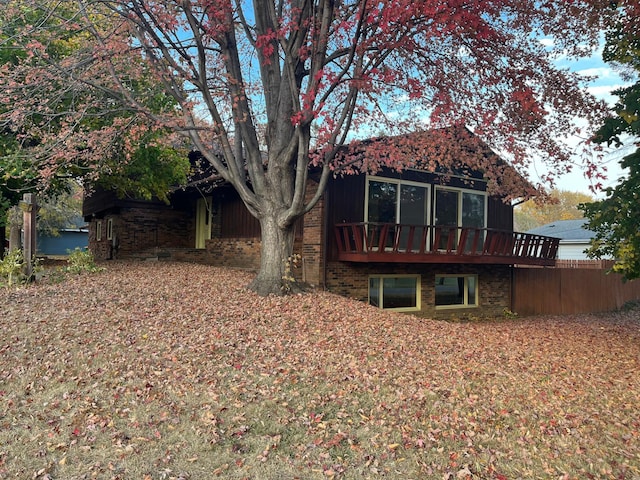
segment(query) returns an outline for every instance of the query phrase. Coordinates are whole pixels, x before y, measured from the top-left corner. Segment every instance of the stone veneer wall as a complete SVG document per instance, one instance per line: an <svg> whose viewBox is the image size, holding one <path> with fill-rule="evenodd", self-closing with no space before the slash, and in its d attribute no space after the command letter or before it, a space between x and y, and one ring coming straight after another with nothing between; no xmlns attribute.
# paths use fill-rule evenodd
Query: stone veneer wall
<svg viewBox="0 0 640 480"><path fill-rule="evenodd" d="M415 313L424 316L442 319L463 319L501 317L506 309L511 309L511 267L504 265L431 264L362 264L343 262L330 262L327 267L326 281L328 290L337 294L366 302L368 301L368 280L370 275L417 274L421 275L421 311ZM455 274L478 275L478 307L435 310L435 276L440 274Z"/></svg>

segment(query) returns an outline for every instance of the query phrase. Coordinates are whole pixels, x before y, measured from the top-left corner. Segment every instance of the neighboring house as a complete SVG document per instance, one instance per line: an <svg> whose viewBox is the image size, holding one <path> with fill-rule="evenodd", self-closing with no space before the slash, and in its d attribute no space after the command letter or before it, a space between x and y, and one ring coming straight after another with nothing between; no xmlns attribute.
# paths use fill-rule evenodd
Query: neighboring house
<svg viewBox="0 0 640 480"><path fill-rule="evenodd" d="M526 233L555 237L560 239L557 257L558 260L584 260L588 259L585 251L590 245L591 240L596 234L585 227L586 223L586 219L574 219L572 220L560 220L532 229Z"/></svg>
<svg viewBox="0 0 640 480"><path fill-rule="evenodd" d="M513 232L513 208L499 198L488 195L486 183L479 172L467 172L464 176L446 175L410 169L403 172L384 171L376 175L350 175L332 179L319 203L298 225L294 249L302 258L297 276L307 283L384 308L442 317L477 317L501 315L511 307L512 270L514 264L553 266L559 241L545 236ZM172 193L171 204L117 198L112 192L96 192L84 201L83 214L90 225L89 245L97 259L124 258L169 258L251 269L259 268L260 230L257 220L250 215L233 188L223 184L207 191L195 188ZM306 194L312 196L318 184L310 180Z"/></svg>
<svg viewBox="0 0 640 480"><path fill-rule="evenodd" d="M36 240L37 250L37 254L46 256L57 255L65 255L77 248L83 249L88 247L88 227L82 217L78 217L66 227L58 230L59 234L58 236L38 234Z"/></svg>
<svg viewBox="0 0 640 480"><path fill-rule="evenodd" d="M66 255L77 248L84 249L88 248L88 229L78 228L80 229L63 229L59 230L59 236L37 236L37 254L46 256L57 255Z"/></svg>

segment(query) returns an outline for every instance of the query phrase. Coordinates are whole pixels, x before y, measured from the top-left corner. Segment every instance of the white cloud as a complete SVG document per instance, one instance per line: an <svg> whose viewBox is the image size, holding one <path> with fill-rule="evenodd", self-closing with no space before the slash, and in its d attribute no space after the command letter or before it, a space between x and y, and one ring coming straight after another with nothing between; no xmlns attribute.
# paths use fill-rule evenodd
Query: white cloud
<svg viewBox="0 0 640 480"><path fill-rule="evenodd" d="M608 105L613 106L618 98L611 92L623 86L622 84L612 84L610 85L604 85L592 86L588 88L588 91L597 98L606 101Z"/></svg>
<svg viewBox="0 0 640 480"><path fill-rule="evenodd" d="M605 101L612 107L619 98L611 92L628 84L620 76L618 72L602 60L602 51L603 43L599 49L595 50L590 58L584 58L573 62L557 61L558 65L571 70L585 77L592 77L587 86L588 91L597 98ZM614 186L625 172L620 167L618 162L628 152L628 148L623 147L622 149L612 149L605 154L600 163L607 170L605 174L608 178L602 182L605 187ZM575 166L572 172L565 175L558 179L558 188L566 190L588 192L591 181L585 177L584 172L580 167L581 163L579 155L576 154ZM576 146L578 146L578 140L574 138ZM603 193L599 192L598 197L602 197Z"/></svg>
<svg viewBox="0 0 640 480"><path fill-rule="evenodd" d="M606 78L619 78L615 73L610 67L604 65L602 66L589 68L578 70L575 72L582 76L592 77L596 77L600 80Z"/></svg>

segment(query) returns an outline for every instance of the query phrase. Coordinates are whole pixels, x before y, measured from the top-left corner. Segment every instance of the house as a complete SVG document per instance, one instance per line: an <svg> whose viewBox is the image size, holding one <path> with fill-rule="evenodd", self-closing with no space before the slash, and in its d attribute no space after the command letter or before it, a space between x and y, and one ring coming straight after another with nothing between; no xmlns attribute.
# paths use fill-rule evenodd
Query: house
<svg viewBox="0 0 640 480"><path fill-rule="evenodd" d="M553 266L559 241L546 236L513 232L513 207L487 192L487 181L480 172L467 169L454 174L413 169L401 171L383 170L375 175L347 175L331 180L320 202L297 226L294 251L301 256L301 267L296 273L301 280L316 286L384 308L438 317L477 317L502 315L511 305L512 269L514 264ZM110 192L96 191L84 201L83 214L89 225L89 246L97 259L124 258L172 258L240 268L258 269L260 253L260 226L244 206L235 190L228 185L220 184L213 189L192 188L174 192L168 205L161 202L119 199ZM313 195L318 183L310 179L306 195Z"/></svg>
<svg viewBox="0 0 640 480"><path fill-rule="evenodd" d="M69 251L72 251L77 248L83 249L88 247L88 228L81 216L74 219L64 228L59 229L58 235L53 235L37 234L37 254L46 256L59 255L67 255Z"/></svg>
<svg viewBox="0 0 640 480"><path fill-rule="evenodd" d="M594 237L595 233L586 228L586 219L573 219L571 220L559 220L530 230L526 233L556 237L560 239L557 257L558 260L588 260L585 250L589 248L591 241Z"/></svg>

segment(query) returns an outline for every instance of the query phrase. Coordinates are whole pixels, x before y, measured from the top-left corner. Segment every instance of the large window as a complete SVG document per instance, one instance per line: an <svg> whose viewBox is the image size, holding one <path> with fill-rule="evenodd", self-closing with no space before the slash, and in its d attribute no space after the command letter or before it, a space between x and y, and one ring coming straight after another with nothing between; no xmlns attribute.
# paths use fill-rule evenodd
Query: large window
<svg viewBox="0 0 640 480"><path fill-rule="evenodd" d="M459 238L460 231L459 227L476 228L482 229L486 227L486 214L487 202L485 193L467 190L444 188L437 187L435 195L435 215L434 224L440 227L440 241L437 248L444 249L456 246ZM466 251L471 248L472 237L467 240ZM483 243L476 241L476 248Z"/></svg>
<svg viewBox="0 0 640 480"><path fill-rule="evenodd" d="M369 178L367 184L367 199L365 219L370 225L370 234L374 239L379 231L378 224L397 224L419 226L427 225L429 220L429 186L424 184L405 182L393 179ZM400 249L407 248L409 229L404 227L400 232ZM394 239L395 229L387 238L387 246L391 246L390 242ZM417 244L411 248L419 248Z"/></svg>
<svg viewBox="0 0 640 480"><path fill-rule="evenodd" d="M435 302L436 308L474 307L478 305L478 281L476 275L435 275Z"/></svg>
<svg viewBox="0 0 640 480"><path fill-rule="evenodd" d="M369 279L369 303L380 308L407 311L420 310L420 275L394 275L392 276L371 276Z"/></svg>
<svg viewBox="0 0 640 480"><path fill-rule="evenodd" d="M483 247L487 215L487 193L482 191L444 186L436 186L432 195L429 184L372 176L367 178L366 189L365 221L368 225L368 241L371 246L378 247L384 234L386 248L396 247L400 250L422 251L431 249L432 242L437 241L436 249L452 251L458 250L462 232L466 232L466 243L462 246L467 253L479 253ZM425 231L424 226L435 225L436 230ZM421 245L423 239L427 244Z"/></svg>

